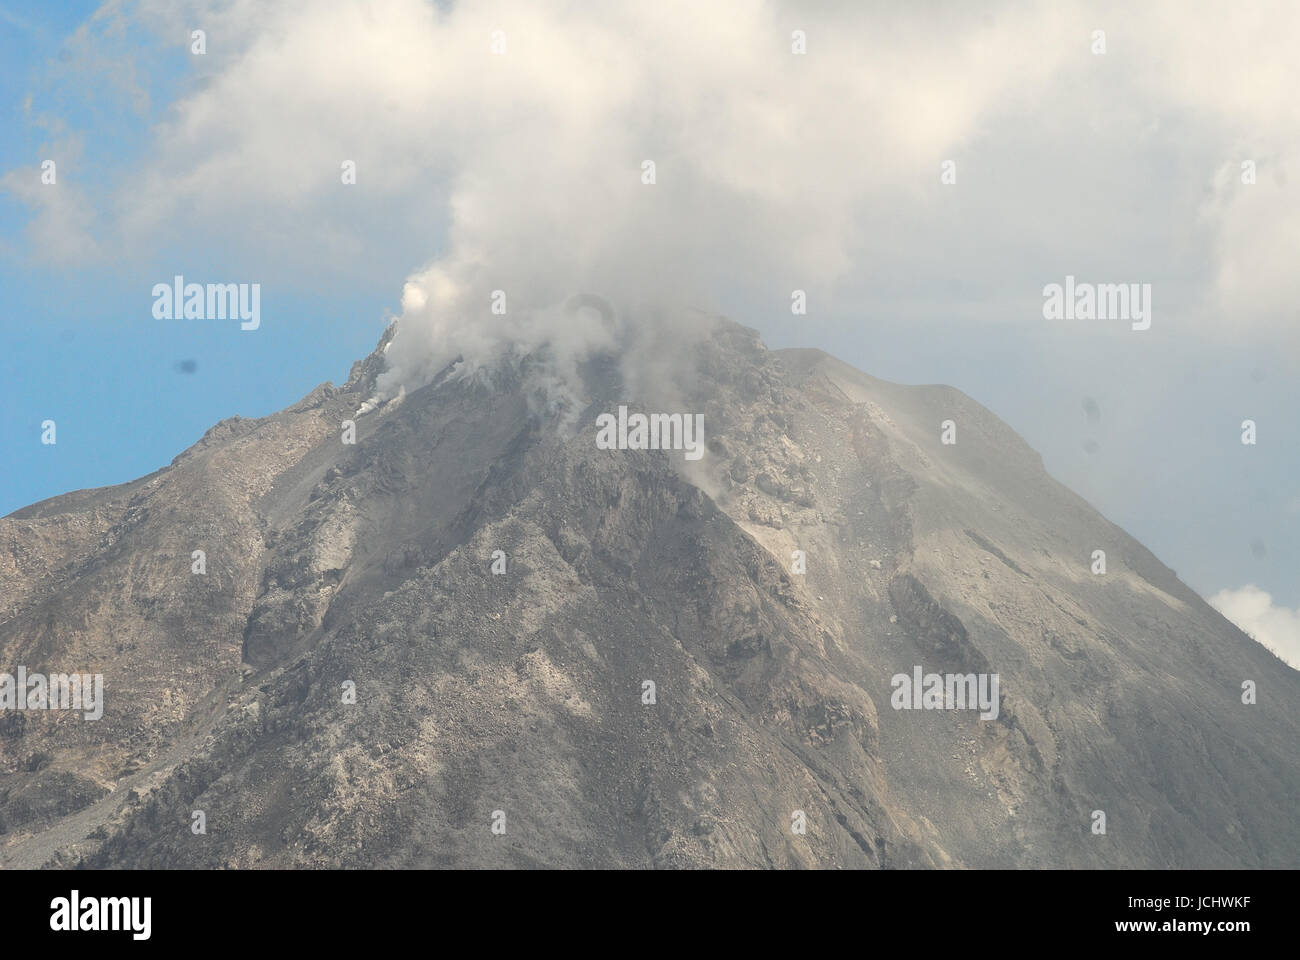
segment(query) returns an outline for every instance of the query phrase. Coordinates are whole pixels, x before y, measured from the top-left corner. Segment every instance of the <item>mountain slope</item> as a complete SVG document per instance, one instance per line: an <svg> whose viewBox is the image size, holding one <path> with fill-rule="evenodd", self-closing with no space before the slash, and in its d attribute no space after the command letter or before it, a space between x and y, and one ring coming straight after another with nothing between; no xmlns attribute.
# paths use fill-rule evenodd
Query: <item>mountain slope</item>
<svg viewBox="0 0 1300 960"><path fill-rule="evenodd" d="M879 382L815 350L768 352L751 331L721 320L674 357L673 377L634 376L624 356L587 361L557 407L545 356L514 357L477 380L445 371L430 384L368 412L388 336L342 387L321 386L293 408L260 420L225 420L163 471L126 485L54 498L0 519L0 670L103 672L106 711L95 723L62 712L0 712L0 865L195 866L1255 867L1300 865L1293 799L1300 794L1300 677L1222 618L1147 551L1046 474L1037 455L997 418L955 390ZM703 413L709 453L694 464L677 451L597 450L594 418L622 404L645 411ZM893 710L890 677L924 671L999 674L1002 703L996 720L961 710ZM1258 684L1259 704L1241 703L1244 680ZM957 444L939 442L943 420L956 422ZM1107 834L1091 833L1093 810L1106 812ZM206 574L191 573L193 550L206 551ZM1106 551L1107 573L1090 572L1095 549ZM356 444L339 440L346 419L357 422ZM792 551L805 551L807 574L792 573ZM204 811L206 834L191 832L193 812Z"/></svg>

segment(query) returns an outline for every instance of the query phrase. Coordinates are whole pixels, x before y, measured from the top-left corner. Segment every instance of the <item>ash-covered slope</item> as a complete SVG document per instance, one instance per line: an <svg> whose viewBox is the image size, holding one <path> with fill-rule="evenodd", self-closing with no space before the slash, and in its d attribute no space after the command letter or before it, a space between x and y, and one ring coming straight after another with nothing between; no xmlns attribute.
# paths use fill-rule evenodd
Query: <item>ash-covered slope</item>
<svg viewBox="0 0 1300 960"><path fill-rule="evenodd" d="M0 519L0 671L103 673L103 719L58 711L0 712L0 866L188 866L1259 867L1300 865L1300 677L1222 618L1137 543L1048 476L1036 455L1002 422L955 390L878 382L817 351L767 351L752 332L720 320L673 379L669 409L611 356L584 364L566 410L539 401L544 359L513 360L478 381L448 375L360 417L383 361L377 350L341 389L325 385L280 415L222 422L166 469L128 485L58 497ZM677 451L597 450L595 417L622 404L644 412L703 413L709 452L694 464ZM891 676L927 672L998 673L1002 700L995 720L968 710L893 710ZM941 444L943 420L955 421L957 444ZM1259 703L1242 704L1242 682L1256 683ZM206 574L192 573L192 551L206 552ZM356 419L356 444L340 440L346 419ZM1107 573L1091 572L1096 549L1106 551ZM1094 810L1106 812L1106 834L1092 833ZM792 573L793 551L806 554L806 574Z"/></svg>

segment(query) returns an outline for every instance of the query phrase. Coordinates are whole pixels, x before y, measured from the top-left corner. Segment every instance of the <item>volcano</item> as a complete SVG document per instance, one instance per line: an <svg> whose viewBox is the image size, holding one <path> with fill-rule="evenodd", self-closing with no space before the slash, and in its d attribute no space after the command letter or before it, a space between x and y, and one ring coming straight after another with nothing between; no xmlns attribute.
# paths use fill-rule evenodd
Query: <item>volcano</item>
<svg viewBox="0 0 1300 960"><path fill-rule="evenodd" d="M714 317L684 353L667 401L615 353L585 357L559 391L544 352L508 357L470 377L453 365L388 402L372 402L393 329L340 387L325 383L279 414L221 421L164 469L130 483L48 499L0 519L0 672L103 677L102 717L61 709L0 710L0 865L7 867L1248 868L1300 866L1300 676L1222 617L1150 552L1045 472L1041 458L1006 424L956 389L881 382L817 350L768 350L751 329ZM703 453L597 444L598 421L621 410L703 418ZM988 707L954 701L967 682ZM894 698L899 676L917 696ZM940 681L923 710L928 675Z"/></svg>

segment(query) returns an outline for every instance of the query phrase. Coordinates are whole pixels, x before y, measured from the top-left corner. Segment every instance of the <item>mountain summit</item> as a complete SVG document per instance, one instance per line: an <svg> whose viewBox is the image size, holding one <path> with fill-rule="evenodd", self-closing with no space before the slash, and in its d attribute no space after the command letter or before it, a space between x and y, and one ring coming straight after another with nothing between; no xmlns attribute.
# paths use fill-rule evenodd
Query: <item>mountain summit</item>
<svg viewBox="0 0 1300 960"><path fill-rule="evenodd" d="M768 351L751 330L717 319L683 353L670 377L652 366L635 377L618 353L591 355L558 381L544 352L511 357L468 376L454 364L422 386L375 404L391 331L341 388L323 384L294 406L264 419L225 419L163 470L125 485L58 496L0 518L0 675L102 675L102 717L36 706L0 710L0 867L1300 867L1300 676L1229 623L1144 548L1046 473L1037 454L992 413L950 387L905 387L876 380L816 350ZM702 422L704 454L597 442L598 422L631 422L629 412Z"/></svg>

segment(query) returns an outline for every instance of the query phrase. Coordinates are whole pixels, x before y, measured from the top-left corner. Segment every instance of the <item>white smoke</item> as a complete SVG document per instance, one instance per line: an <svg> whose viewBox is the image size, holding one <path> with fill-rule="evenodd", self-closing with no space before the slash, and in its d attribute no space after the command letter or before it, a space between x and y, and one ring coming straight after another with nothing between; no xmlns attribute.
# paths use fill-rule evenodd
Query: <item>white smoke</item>
<svg viewBox="0 0 1300 960"><path fill-rule="evenodd" d="M144 164L114 204L120 249L135 249L166 237L226 236L255 263L276 263L288 248L328 264L361 255L356 236L384 237L385 225L366 218L414 209L427 221L426 251L439 250L406 284L381 396L416 385L459 356L469 373L505 354L549 343L566 363L608 346L607 326L559 308L570 295L587 291L610 299L621 318L653 314L669 303L716 310L720 291L761 290L760 299L827 285L852 270L871 225L867 201L931 175L945 151L975 131L984 107L1050 71L1053 58L1025 52L1025 33L1062 32L1051 9L1031 13L1011 32L955 6L937 20L921 22L848 4L815 9L750 0L703 4L686 0L431 4L422 0L143 2L106 6L99 19L148 23L160 37L187 37L196 26L207 31L207 55L190 58L205 80L158 124ZM339 186L342 160L356 162L357 185ZM507 313L490 311L493 290L505 291ZM286 234L301 216L311 224L292 242ZM654 184L644 182L646 162L654 163Z"/></svg>
<svg viewBox="0 0 1300 960"><path fill-rule="evenodd" d="M253 271L374 272L370 257L416 270L406 284L380 399L424 381L458 356L467 375L508 354L551 344L558 369L608 347L609 325L561 306L576 292L600 294L626 319L663 313L669 303L719 311L722 301L787 315L791 290L809 289L815 312L844 290L890 287L903 299L929 296L907 286L931 275L916 266L943 262L945 239L966 232L964 269L993 283L1017 249L1040 248L1045 212L1025 196L1062 197L1063 185L1091 183L1087 151L1074 169L1046 165L1037 195L1025 189L1019 137L1105 145L1149 134L1150 117L1195 113L1211 142L1242 147L1214 156L1257 156L1269 174L1248 192L1226 177L1199 214L1219 234L1218 293L1258 301L1269 310L1239 310L1235 323L1268 322L1294 300L1284 251L1300 216L1277 214L1282 161L1298 143L1291 49L1296 14L1289 4L1207 5L1191 18L1175 3L1146 6L1083 3L899 5L672 0L429 3L425 0L140 0L106 3L73 45L87 61L114 63L138 100L129 59L99 49L146 26L172 47L203 28L208 52L188 59L201 80L154 125L140 162L109 197L91 198L101 218L84 223L53 207L36 209L33 238L56 234L66 252L178 249L202 235L206 258L222 242ZM1053 232L1054 255L1070 264L1115 246L1111 221ZM957 191L937 192L941 163L959 157ZM1035 292L1056 263L1002 287ZM1106 28L1111 48L1102 58L1089 52L1096 28ZM341 162L356 163L357 184L340 185ZM963 226L954 197L982 212ZM507 313L490 310L494 290L505 291ZM70 235L94 228L104 234L83 245ZM655 184L642 182L645 162L655 163ZM32 180L26 169L5 182Z"/></svg>
<svg viewBox="0 0 1300 960"><path fill-rule="evenodd" d="M909 178L920 165L933 166L942 148L969 132L981 107L1043 67L1041 61L1015 66L1015 41L953 13L947 30L980 38L980 46L927 54L911 85L884 78L908 66L879 29L890 24L843 7L817 15L747 0L733 3L609 3L590 6L471 4L426 24L425 44L434 74L420 87L418 112L437 135L436 157L452 184L445 252L409 279L376 402L429 378L458 356L467 375L508 355L550 346L562 380L569 366L611 346L612 329L588 313L558 309L569 295L586 290L610 299L619 317L675 316L680 334L691 334L672 305L717 306L717 290L783 280L784 298L795 288L824 286L852 267L854 242L868 226L864 205L884 177ZM491 311L493 295L506 297L505 313ZM404 3L377 5L395 15ZM815 56L793 52L810 42Z"/></svg>

